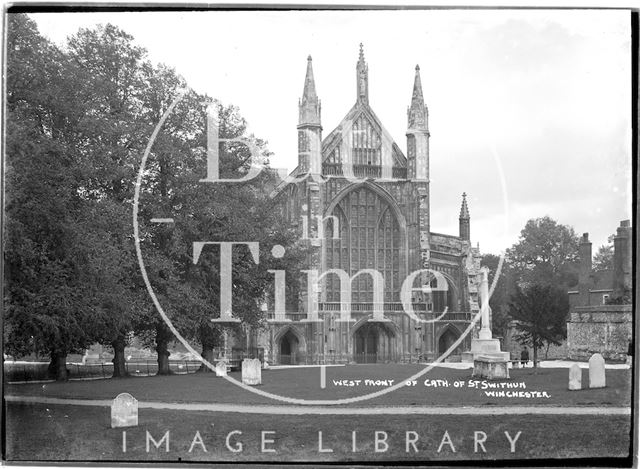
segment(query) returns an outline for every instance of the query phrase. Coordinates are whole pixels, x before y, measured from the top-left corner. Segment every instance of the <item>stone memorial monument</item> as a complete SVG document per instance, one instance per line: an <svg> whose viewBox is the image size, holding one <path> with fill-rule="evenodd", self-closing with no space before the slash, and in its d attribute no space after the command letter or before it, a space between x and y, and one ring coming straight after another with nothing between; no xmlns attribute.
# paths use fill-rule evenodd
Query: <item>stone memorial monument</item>
<svg viewBox="0 0 640 469"><path fill-rule="evenodd" d="M579 390L583 387L581 385L582 375L582 371L578 364L574 363L570 368L569 373L569 390Z"/></svg>
<svg viewBox="0 0 640 469"><path fill-rule="evenodd" d="M491 311L489 304L489 269L483 266L480 270L482 277L480 281L480 299L481 303L480 314L480 331L477 338L471 339L471 351L462 353L463 361L474 361L479 357L490 357L494 361L503 361L505 367L509 362L510 357L509 352L504 352L500 350L500 340L493 338L489 322L489 315Z"/></svg>
<svg viewBox="0 0 640 469"><path fill-rule="evenodd" d="M589 388L601 388L606 386L605 369L605 363L604 359L601 354L597 353L593 354L589 360Z"/></svg>
<svg viewBox="0 0 640 469"><path fill-rule="evenodd" d="M138 426L138 402L130 393L120 393L113 401L111 408L111 428Z"/></svg>
<svg viewBox="0 0 640 469"><path fill-rule="evenodd" d="M251 385L252 386L261 384L261 363L259 359L244 359L242 363L242 380L243 384Z"/></svg>
<svg viewBox="0 0 640 469"><path fill-rule="evenodd" d="M471 344L471 352L463 352L463 361L474 361L474 371L473 376L491 379L509 378L508 366L510 358L509 352L504 352L500 350L500 340L492 338L492 333L490 327L490 309L489 302L488 267L484 267L480 269L482 275L479 292L481 303L481 328L477 338L472 339Z"/></svg>

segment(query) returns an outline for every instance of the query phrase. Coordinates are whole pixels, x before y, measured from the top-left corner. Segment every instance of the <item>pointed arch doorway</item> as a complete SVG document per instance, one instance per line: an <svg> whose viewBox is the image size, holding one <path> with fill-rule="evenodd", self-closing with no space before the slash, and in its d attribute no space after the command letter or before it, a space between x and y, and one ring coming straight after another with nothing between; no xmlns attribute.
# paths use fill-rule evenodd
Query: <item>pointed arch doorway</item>
<svg viewBox="0 0 640 469"><path fill-rule="evenodd" d="M379 335L379 331L375 324L366 324L359 328L354 337L355 357L356 363L376 363L378 355Z"/></svg>
<svg viewBox="0 0 640 469"><path fill-rule="evenodd" d="M448 326L441 334L438 340L438 355L440 356L444 354L453 344L460 337L460 333L452 326ZM449 356L456 355L461 353L461 347L460 345L455 349L453 350Z"/></svg>
<svg viewBox="0 0 640 469"><path fill-rule="evenodd" d="M354 361L357 363L369 363L388 362L394 359L396 344L395 339L397 332L397 327L391 322L374 322L363 318L354 325L353 340L353 349Z"/></svg>
<svg viewBox="0 0 640 469"><path fill-rule="evenodd" d="M280 364L287 365L293 365L297 363L297 356L299 348L299 342L297 336L289 329L280 339L279 346L280 360Z"/></svg>

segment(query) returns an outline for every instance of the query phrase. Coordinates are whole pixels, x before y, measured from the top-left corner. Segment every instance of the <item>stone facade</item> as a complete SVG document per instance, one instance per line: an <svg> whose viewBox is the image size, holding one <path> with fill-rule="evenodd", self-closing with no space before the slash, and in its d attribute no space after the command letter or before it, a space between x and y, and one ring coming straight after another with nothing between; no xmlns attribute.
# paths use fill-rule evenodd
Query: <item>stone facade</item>
<svg viewBox="0 0 640 469"><path fill-rule="evenodd" d="M504 350L509 351L512 360L520 359L521 353L524 348L516 339L518 332L515 323L511 323L507 329L502 341L502 343ZM559 345L550 344L548 348L546 346L538 350L538 356L540 360L545 360L564 359L568 356L566 340ZM529 349L532 358L532 352L530 348Z"/></svg>
<svg viewBox="0 0 640 469"><path fill-rule="evenodd" d="M568 358L576 360L588 360L593 353L600 353L605 359L622 361L626 359L629 342L632 335L632 305L601 305L596 306L575 307L571 312L570 320L567 324L567 331L568 337L567 342Z"/></svg>
<svg viewBox="0 0 640 469"><path fill-rule="evenodd" d="M307 269L317 271L320 278L317 289L299 291L297 305L287 305L287 313L276 321L272 312L269 325L256 339L270 363L393 362L434 359L451 347L470 325L471 316L479 310L478 294L479 252L471 246L469 209L464 194L459 217L460 230L457 236L432 232L430 222L428 110L424 103L419 69L416 65L413 93L407 113L406 156L391 138L370 106L368 98L368 67L361 47L356 69L356 102L336 128L323 139L320 101L316 93L311 57L308 58L302 98L299 103L298 146L298 166L277 189L286 218L308 249ZM405 313L401 295L403 282L413 273L408 302L418 318L431 322L418 322ZM471 333L454 350L453 359L469 347ZM343 270L352 283L345 287L335 270ZM379 285L374 276L360 271L370 269L381 273ZM346 289L352 294L349 304Z"/></svg>

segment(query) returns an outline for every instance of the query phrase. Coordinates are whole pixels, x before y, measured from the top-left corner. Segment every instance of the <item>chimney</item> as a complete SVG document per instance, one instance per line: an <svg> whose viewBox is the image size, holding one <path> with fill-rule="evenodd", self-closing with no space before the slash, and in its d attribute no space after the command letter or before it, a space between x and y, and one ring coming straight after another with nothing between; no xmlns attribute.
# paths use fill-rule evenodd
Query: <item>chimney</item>
<svg viewBox="0 0 640 469"><path fill-rule="evenodd" d="M613 279L613 296L623 296L626 290L628 293L631 289L632 275L632 245L631 241L632 235L632 230L630 220L623 220L617 229L617 233L614 239L614 258L613 262L614 266Z"/></svg>
<svg viewBox="0 0 640 469"><path fill-rule="evenodd" d="M592 244L589 240L589 234L584 232L579 244L579 280L578 285L579 297L579 301L578 305L583 306L589 306L589 292L591 285L592 263Z"/></svg>
<svg viewBox="0 0 640 469"><path fill-rule="evenodd" d="M591 273L592 269L592 244L589 240L589 234L584 232L579 245L580 269L580 273L581 279L588 279Z"/></svg>

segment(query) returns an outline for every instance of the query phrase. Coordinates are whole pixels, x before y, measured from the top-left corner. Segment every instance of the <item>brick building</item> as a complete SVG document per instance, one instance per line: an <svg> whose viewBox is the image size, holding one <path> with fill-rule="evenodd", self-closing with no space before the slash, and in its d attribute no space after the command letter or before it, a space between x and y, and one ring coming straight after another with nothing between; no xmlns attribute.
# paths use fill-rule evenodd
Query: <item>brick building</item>
<svg viewBox="0 0 640 469"><path fill-rule="evenodd" d="M618 296L631 289L632 285L632 228L629 220L622 220L614 238L614 255L612 269L594 271L592 267L592 244L589 240L589 234L584 232L579 245L579 276L577 289L568 292L570 305L572 310L576 307L596 306L606 304L608 300L614 296Z"/></svg>
<svg viewBox="0 0 640 469"><path fill-rule="evenodd" d="M599 270L593 270L592 265L592 243L590 242L588 233L584 233L580 240L579 249L579 275L577 289L568 292L570 305L572 309L576 306L585 306L604 305L613 293L613 269Z"/></svg>
<svg viewBox="0 0 640 469"><path fill-rule="evenodd" d="M432 232L430 224L428 111L424 102L419 67L416 65L412 96L407 113L406 156L385 130L369 103L368 68L361 45L356 68L356 102L335 129L323 138L320 101L316 93L311 57L308 58L302 96L299 102L298 147L298 165L278 189L286 217L309 248L308 270L316 269L321 280L310 298L307 290L299 292L297 305L287 305L286 312L276 315L269 304L270 324L255 339L270 363L316 363L320 361L376 362L416 360L420 357L432 359L447 350L463 333L478 308L476 284L479 266L479 252L471 246L469 212L464 193L459 216L459 235L451 235ZM409 303L418 317L432 322L417 322L405 313L400 295L402 284L411 273L428 268L441 274L416 273ZM332 269L341 269L351 277L351 301L345 307L347 296L337 273L326 273ZM375 288L374 275L354 274L364 269L374 269L382 274L382 283ZM456 354L469 348L469 335L456 349ZM419 290L424 284L433 287L432 291Z"/></svg>

